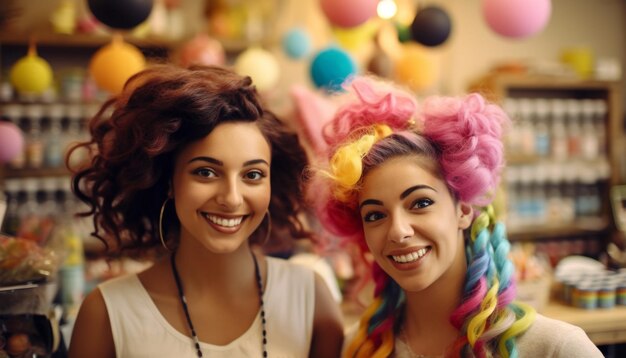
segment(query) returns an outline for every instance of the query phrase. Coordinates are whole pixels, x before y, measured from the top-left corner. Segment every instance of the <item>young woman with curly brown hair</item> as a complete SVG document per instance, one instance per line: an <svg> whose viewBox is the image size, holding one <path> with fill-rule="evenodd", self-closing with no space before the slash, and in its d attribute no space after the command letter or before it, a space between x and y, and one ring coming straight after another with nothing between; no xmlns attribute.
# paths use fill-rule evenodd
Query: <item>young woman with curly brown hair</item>
<svg viewBox="0 0 626 358"><path fill-rule="evenodd" d="M266 238L289 232L294 239L310 237L300 219L301 210L300 176L307 160L296 136L288 132L280 121L262 106L251 79L218 67L194 67L186 69L160 64L130 78L122 93L104 104L90 124L92 139L75 148L92 150L90 165L74 172L73 187L78 197L90 206L96 229L94 235L103 241L111 253L163 249L171 252L145 271L104 282L85 298L78 315L70 345L70 357L158 356L273 357L338 356L343 338L340 312L323 281L309 269L264 255L250 246L262 245Z"/></svg>

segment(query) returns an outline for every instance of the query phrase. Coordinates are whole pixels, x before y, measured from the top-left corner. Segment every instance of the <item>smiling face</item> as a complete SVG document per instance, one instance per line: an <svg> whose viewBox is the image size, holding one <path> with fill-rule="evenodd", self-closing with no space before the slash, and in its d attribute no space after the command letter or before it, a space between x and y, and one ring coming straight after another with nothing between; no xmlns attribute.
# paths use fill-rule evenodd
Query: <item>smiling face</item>
<svg viewBox="0 0 626 358"><path fill-rule="evenodd" d="M206 137L185 147L176 159L172 186L177 215L181 224L181 245L194 242L199 243L205 248L214 253L228 253L238 250L260 224L268 209L271 194L270 178L271 151L270 146L254 122L230 122L219 125Z"/></svg>
<svg viewBox="0 0 626 358"><path fill-rule="evenodd" d="M455 202L444 181L427 169L425 159L415 156L404 156L391 159L368 172L364 178L358 200L366 242L377 263L389 275L406 291L415 292L422 291L437 282L453 275L463 275L465 265L463 235L462 231L471 225L472 213L471 206Z"/></svg>

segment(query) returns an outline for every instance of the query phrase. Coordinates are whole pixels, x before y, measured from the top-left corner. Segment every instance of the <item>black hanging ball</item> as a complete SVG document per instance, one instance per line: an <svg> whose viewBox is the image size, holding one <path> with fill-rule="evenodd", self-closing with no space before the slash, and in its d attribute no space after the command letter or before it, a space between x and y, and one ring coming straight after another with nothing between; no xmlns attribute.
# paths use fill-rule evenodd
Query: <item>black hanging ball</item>
<svg viewBox="0 0 626 358"><path fill-rule="evenodd" d="M147 19L151 12L153 5L153 0L88 0L89 8L97 20L109 27L117 29L132 29Z"/></svg>
<svg viewBox="0 0 626 358"><path fill-rule="evenodd" d="M417 42L426 46L437 46L445 42L448 38L451 32L451 21L447 13L441 8L434 6L429 6L419 11L416 15L410 27L412 38Z"/></svg>

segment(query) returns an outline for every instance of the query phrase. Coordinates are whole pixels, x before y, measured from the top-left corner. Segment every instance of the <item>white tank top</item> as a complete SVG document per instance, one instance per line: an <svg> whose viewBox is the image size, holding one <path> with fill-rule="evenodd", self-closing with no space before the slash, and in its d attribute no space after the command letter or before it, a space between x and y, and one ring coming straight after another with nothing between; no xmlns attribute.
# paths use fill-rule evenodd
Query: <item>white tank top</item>
<svg viewBox="0 0 626 358"><path fill-rule="evenodd" d="M192 358L197 356L191 337L184 335L172 327L161 314L136 275L132 274L110 280L98 285L107 307L117 357L187 357ZM268 269L266 289L263 296L266 315L267 351L269 357L308 357L312 336L315 299L315 290L314 275L311 269L276 258L267 257ZM262 327L259 312L255 320L246 332L229 344L221 346L201 342L201 349L204 357L262 357Z"/></svg>

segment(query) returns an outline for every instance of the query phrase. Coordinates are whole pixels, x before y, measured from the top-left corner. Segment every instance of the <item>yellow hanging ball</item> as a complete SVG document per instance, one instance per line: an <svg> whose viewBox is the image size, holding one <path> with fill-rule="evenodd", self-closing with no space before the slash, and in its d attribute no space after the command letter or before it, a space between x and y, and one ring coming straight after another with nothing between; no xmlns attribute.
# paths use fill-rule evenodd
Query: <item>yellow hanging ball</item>
<svg viewBox="0 0 626 358"><path fill-rule="evenodd" d="M236 59L234 65L235 72L242 75L251 77L258 91L262 92L270 90L275 87L280 78L281 69L276 57L270 52L264 49L257 47L251 47L240 54Z"/></svg>
<svg viewBox="0 0 626 358"><path fill-rule="evenodd" d="M11 83L20 93L39 94L50 88L53 78L51 66L44 59L40 57L33 51L16 62L11 69L9 74Z"/></svg>
<svg viewBox="0 0 626 358"><path fill-rule="evenodd" d="M132 76L145 68L146 61L144 56L138 48L125 42L120 38L114 38L111 43L100 48L92 57L89 67L89 71L99 87L113 94L117 94L121 92L126 81Z"/></svg>
<svg viewBox="0 0 626 358"><path fill-rule="evenodd" d="M344 28L336 27L332 29L335 38L341 47L349 51L359 50L363 46L370 42L376 33L380 25L377 21L370 20L365 23L356 27L348 28Z"/></svg>

